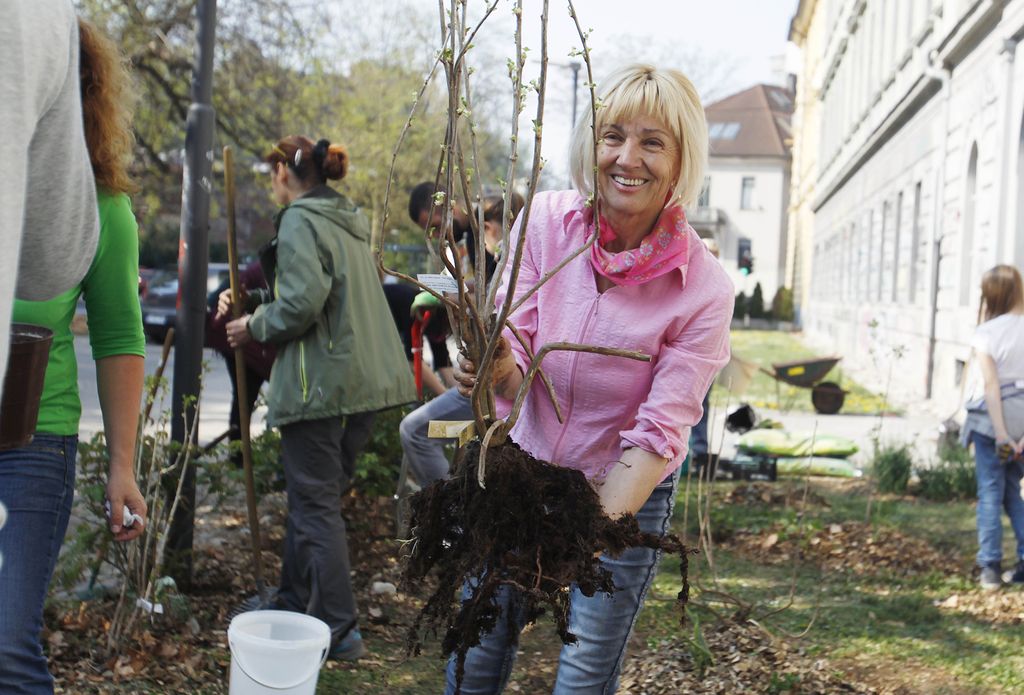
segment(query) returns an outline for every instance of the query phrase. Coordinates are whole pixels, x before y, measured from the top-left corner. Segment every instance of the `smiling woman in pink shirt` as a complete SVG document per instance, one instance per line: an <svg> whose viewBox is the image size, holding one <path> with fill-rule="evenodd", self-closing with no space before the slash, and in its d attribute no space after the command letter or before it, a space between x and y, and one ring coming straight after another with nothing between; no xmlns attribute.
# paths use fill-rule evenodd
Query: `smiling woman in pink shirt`
<svg viewBox="0 0 1024 695"><path fill-rule="evenodd" d="M589 110L576 125L570 151L575 190L535 195L527 229L521 229L521 216L512 230L511 249L523 233L527 235L513 302L598 230L598 242L570 262L510 316L534 352L547 343L562 341L635 350L652 356L650 363L580 352L552 352L544 359L544 370L551 381L565 419L560 424L541 382L534 381L510 437L535 458L581 470L597 489L607 515L636 514L643 531L664 535L671 517L679 468L686 455L689 428L701 418L702 399L718 370L727 362L734 287L686 220L683 206L694 203L703 184L708 138L703 109L694 86L681 72L634 64L614 72L597 91L602 102L593 131ZM574 588L569 626L579 642L562 648L554 694L614 693L631 631L656 570L658 554L638 547L601 561L613 575L616 592L587 597ZM501 693L511 671L517 644L516 620L499 619L496 628L467 654L462 694ZM493 369L495 390L500 399L512 399L530 363L517 340L508 339L510 348ZM462 358L455 376L467 394L475 382L474 365ZM512 263L506 263L500 295L507 295ZM449 664L447 693L455 692L454 661ZM506 594L501 610L516 604ZM595 162L592 131L599 138ZM596 166L597 191L592 190Z"/></svg>

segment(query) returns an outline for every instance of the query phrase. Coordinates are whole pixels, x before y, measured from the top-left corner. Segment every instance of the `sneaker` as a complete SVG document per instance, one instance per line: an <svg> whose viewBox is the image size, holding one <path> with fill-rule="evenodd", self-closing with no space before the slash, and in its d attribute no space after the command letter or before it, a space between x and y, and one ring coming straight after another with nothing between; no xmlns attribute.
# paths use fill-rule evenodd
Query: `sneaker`
<svg viewBox="0 0 1024 695"><path fill-rule="evenodd" d="M252 595L230 609L227 617L231 619L244 613L261 610L281 610L276 601L277 597L277 589L267 590L265 597L258 594Z"/></svg>
<svg viewBox="0 0 1024 695"><path fill-rule="evenodd" d="M1009 584L1024 584L1024 559L1020 559L1013 570L1008 570L1002 574L1002 581Z"/></svg>
<svg viewBox="0 0 1024 695"><path fill-rule="evenodd" d="M1002 585L1001 568L997 562L996 564L986 566L981 568L979 580L982 589L988 591L1000 589Z"/></svg>
<svg viewBox="0 0 1024 695"><path fill-rule="evenodd" d="M358 628L353 628L349 632L328 654L328 658L333 660L350 661L356 661L365 655L367 651Z"/></svg>

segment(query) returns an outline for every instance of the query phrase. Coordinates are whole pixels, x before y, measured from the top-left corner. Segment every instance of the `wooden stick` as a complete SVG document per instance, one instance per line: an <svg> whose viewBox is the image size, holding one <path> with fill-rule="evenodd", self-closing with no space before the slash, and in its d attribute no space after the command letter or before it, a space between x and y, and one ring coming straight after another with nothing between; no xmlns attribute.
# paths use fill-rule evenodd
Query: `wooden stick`
<svg viewBox="0 0 1024 695"><path fill-rule="evenodd" d="M140 426L143 430L149 422L154 402L159 388L159 384L165 370L169 357L170 352L174 344L175 329L172 327L167 330L162 348L162 353L160 362L154 376L153 382L148 395ZM141 429L140 431L140 442L141 440Z"/></svg>
<svg viewBox="0 0 1024 695"><path fill-rule="evenodd" d="M246 366L243 348L235 347L234 352L236 383L236 396L239 408L239 418L247 507L253 555L253 571L262 604L267 597L262 568L261 543L252 459L250 432L250 415L247 389ZM235 191L233 171L233 154L229 145L223 148L227 219L227 238L230 286L233 318L238 320L242 312L236 240L235 211Z"/></svg>

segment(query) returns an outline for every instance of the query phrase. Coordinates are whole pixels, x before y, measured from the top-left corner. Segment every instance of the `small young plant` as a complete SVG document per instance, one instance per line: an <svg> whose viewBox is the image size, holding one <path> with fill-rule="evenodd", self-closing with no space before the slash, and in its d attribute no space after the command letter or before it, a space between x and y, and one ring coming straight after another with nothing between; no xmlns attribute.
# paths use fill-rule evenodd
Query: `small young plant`
<svg viewBox="0 0 1024 695"><path fill-rule="evenodd" d="M876 447L871 465L872 474L876 480L879 492L886 493L902 494L906 492L913 466L913 458L909 444L901 444L887 443Z"/></svg>
<svg viewBox="0 0 1024 695"><path fill-rule="evenodd" d="M977 490L975 463L971 452L958 444L943 446L939 451L938 460L927 467L916 468L915 472L919 480L918 495L930 500L941 502L974 498Z"/></svg>
<svg viewBox="0 0 1024 695"><path fill-rule="evenodd" d="M169 435L169 414L165 411L152 420L152 409L168 386L166 380L160 374L147 378L145 406L140 417L134 464L137 480L148 507L145 531L137 540L125 544L112 542L104 507L106 478L109 462L103 433L99 432L89 441L81 444L79 450L79 470L76 486L78 494L76 515L83 520L74 530L57 566L55 588L70 590L88 574L87 593L92 591L104 566L112 567L120 581L117 601L107 633L106 652L108 656L126 653L132 646L145 616L154 619L160 614L177 621L187 619L187 606L170 579L163 576L165 549L170 523L181 497L182 474L193 462L195 451L193 446L179 447L171 461L172 444ZM194 441L198 418L186 423L187 441ZM169 479L179 481L167 496L165 487Z"/></svg>

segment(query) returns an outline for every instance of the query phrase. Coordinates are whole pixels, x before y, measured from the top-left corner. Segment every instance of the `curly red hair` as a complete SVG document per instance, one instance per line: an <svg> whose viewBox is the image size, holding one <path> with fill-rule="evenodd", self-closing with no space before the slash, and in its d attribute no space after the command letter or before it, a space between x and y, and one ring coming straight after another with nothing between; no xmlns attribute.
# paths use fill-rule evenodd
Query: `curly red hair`
<svg viewBox="0 0 1024 695"><path fill-rule="evenodd" d="M80 57L80 79L83 115L87 145L95 179L98 185L117 193L131 193L138 189L129 172L135 141L132 125L134 101L131 87L132 81L125 60L114 43L92 24L79 17Z"/></svg>

